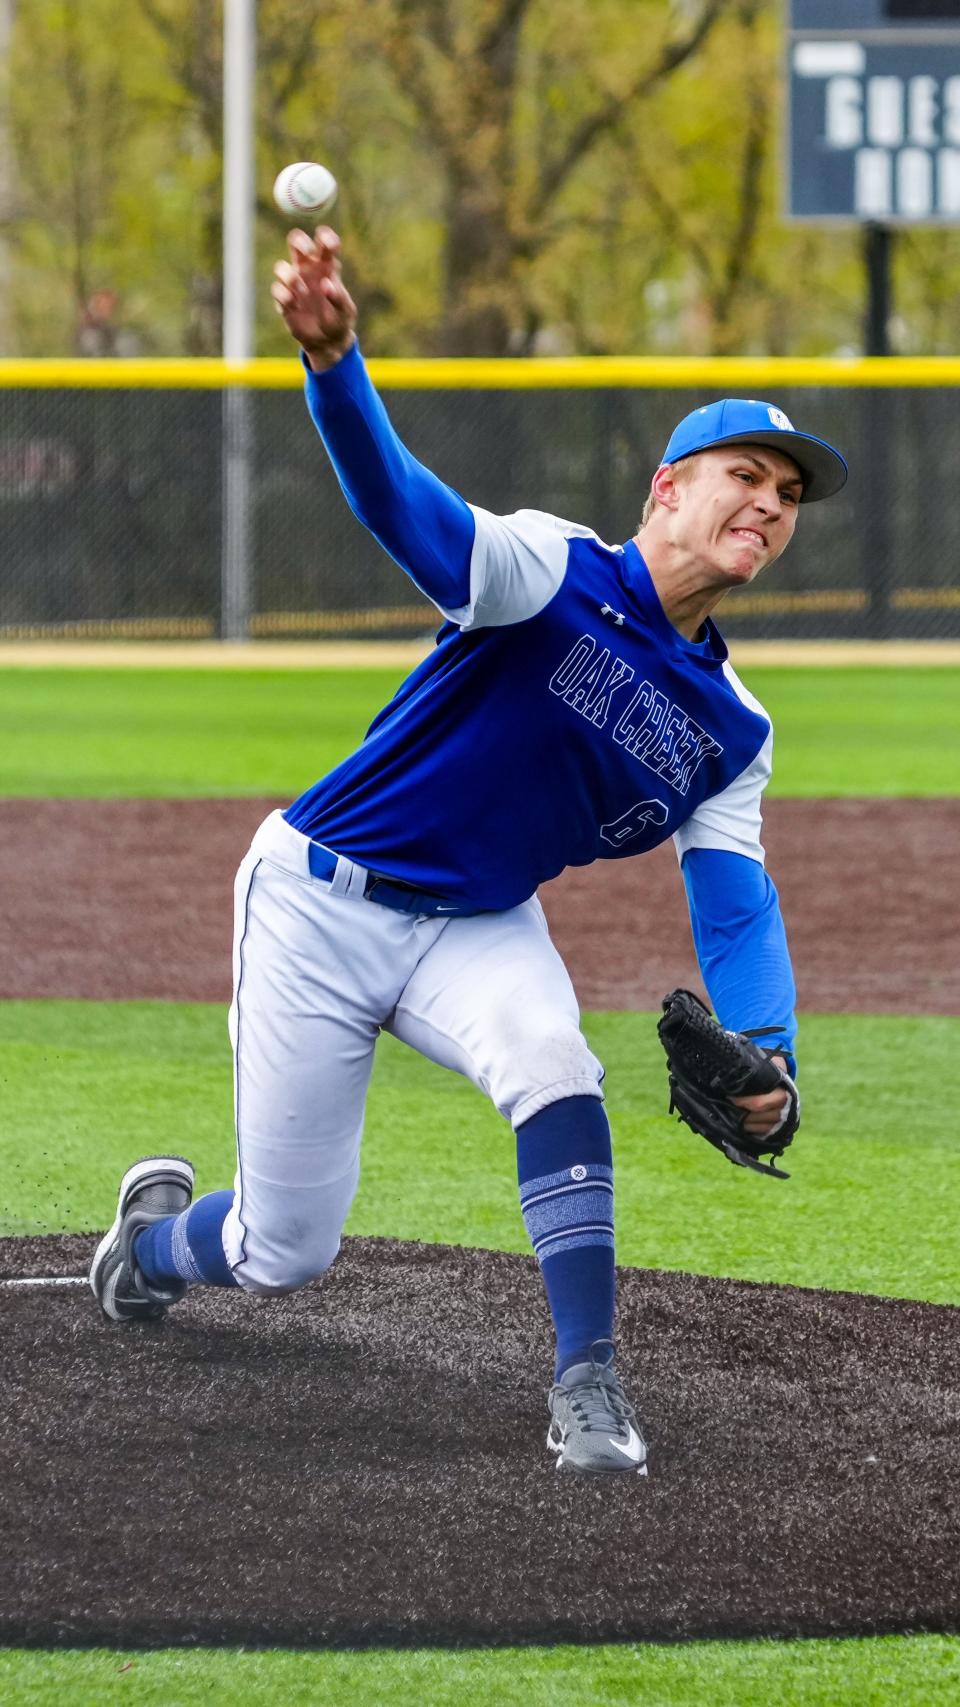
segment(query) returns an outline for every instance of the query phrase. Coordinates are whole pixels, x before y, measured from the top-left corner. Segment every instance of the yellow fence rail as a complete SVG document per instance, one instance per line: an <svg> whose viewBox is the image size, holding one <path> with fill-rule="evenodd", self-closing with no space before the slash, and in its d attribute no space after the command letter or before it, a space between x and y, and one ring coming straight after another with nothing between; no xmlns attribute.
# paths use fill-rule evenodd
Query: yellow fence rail
<svg viewBox="0 0 960 1707"><path fill-rule="evenodd" d="M386 390L523 390L573 388L692 388L755 392L782 387L907 387L960 387L960 358L868 358L844 360L813 358L720 358L573 357L569 358L376 358L367 363L374 383ZM297 389L303 384L303 368L295 358L262 358L238 365L213 358L60 359L50 358L0 360L0 389L221 389L234 386L256 389Z"/></svg>

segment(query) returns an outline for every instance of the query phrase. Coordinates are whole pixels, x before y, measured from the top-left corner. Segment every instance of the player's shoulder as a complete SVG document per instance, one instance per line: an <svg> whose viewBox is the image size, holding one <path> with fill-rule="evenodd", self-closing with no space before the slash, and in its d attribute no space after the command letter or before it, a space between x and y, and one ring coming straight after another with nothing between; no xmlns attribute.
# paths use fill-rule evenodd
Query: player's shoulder
<svg viewBox="0 0 960 1707"><path fill-rule="evenodd" d="M502 517L502 521L513 522L519 527L541 528L545 533L560 534L561 539L589 539L606 551L622 551L624 546L608 544L593 527L586 527L583 522L565 521L565 516L550 516L549 510L514 510L514 515Z"/></svg>
<svg viewBox="0 0 960 1707"><path fill-rule="evenodd" d="M593 542L604 550L622 552L621 545L609 545L590 527L538 509L524 508L507 515L501 515L493 518L511 532L521 537L533 538L539 535L571 541L582 540Z"/></svg>
<svg viewBox="0 0 960 1707"><path fill-rule="evenodd" d="M573 574L574 581L597 570L597 558L613 563L619 561L619 549L606 546L593 529L540 510L526 509L498 516L471 505L476 525L472 562L472 604L454 615L462 627L506 626L527 619L545 609Z"/></svg>
<svg viewBox="0 0 960 1707"><path fill-rule="evenodd" d="M741 703L761 717L770 725L772 721L766 709L761 702L742 681L728 658L724 662L722 667L724 679Z"/></svg>
<svg viewBox="0 0 960 1707"><path fill-rule="evenodd" d="M585 538L599 540L599 536L595 530L583 524L534 508L524 508L502 518L506 522L520 526L541 527L552 532L559 533L568 538Z"/></svg>

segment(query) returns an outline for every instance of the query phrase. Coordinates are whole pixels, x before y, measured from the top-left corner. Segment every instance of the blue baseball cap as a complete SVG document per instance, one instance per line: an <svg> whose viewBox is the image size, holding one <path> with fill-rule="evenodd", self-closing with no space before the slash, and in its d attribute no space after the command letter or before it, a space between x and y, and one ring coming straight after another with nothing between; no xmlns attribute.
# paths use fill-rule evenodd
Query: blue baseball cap
<svg viewBox="0 0 960 1707"><path fill-rule="evenodd" d="M797 464L803 478L802 502L816 501L834 495L846 482L848 471L846 461L839 452L821 439L796 431L786 414L778 406L757 400L727 399L701 407L690 413L674 429L661 461L668 465L703 450L727 444L748 443L770 445L788 456Z"/></svg>

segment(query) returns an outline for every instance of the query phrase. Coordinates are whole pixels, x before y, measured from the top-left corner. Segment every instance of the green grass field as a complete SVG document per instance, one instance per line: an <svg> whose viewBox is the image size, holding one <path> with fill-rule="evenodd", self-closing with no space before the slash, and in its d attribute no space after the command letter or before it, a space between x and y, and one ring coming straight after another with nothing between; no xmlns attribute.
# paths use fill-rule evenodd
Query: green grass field
<svg viewBox="0 0 960 1707"><path fill-rule="evenodd" d="M399 684L399 671L111 670L18 669L0 673L0 795L73 797L274 795L294 797L355 745L372 716ZM846 669L750 669L743 676L774 718L777 740L773 792L785 795L951 795L960 792L960 742L944 740L943 731L960 728L960 670L865 667Z"/></svg>
<svg viewBox="0 0 960 1707"><path fill-rule="evenodd" d="M960 1019L803 1015L801 1062L806 1113L788 1184L759 1180L723 1165L704 1145L667 1119L651 1015L590 1014L584 1024L605 1064L617 1147L619 1260L630 1263L960 1303L960 1151L939 1111L957 1106ZM705 1643L461 1652L0 1652L0 1699L6 1707L96 1707L116 1700L168 1707L244 1702L253 1707L486 1704L723 1707L960 1703L960 1638L914 1637L866 1641ZM0 678L0 795L293 795L350 747L398 677L384 672L75 671L15 670ZM229 1058L221 1008L153 1003L0 1003L0 1161L4 1165L3 1232L102 1227L112 1212L117 1176L134 1151L171 1145L197 1160L201 1189L227 1184L233 1169ZM472 1088L388 1041L383 1042L371 1097L362 1181L348 1230L524 1250L509 1131ZM864 668L743 672L777 723L777 793L953 795L960 792L960 744L930 733L960 727L960 685L954 671ZM438 1210L455 1177L460 1199Z"/></svg>
<svg viewBox="0 0 960 1707"><path fill-rule="evenodd" d="M384 1653L105 1651L0 1654L0 1696L6 1707L121 1707L331 1707L614 1707L891 1707L931 1707L960 1700L960 1641L929 1636L872 1640L687 1644L678 1648L636 1645L587 1649L565 1646L487 1651Z"/></svg>
<svg viewBox="0 0 960 1707"><path fill-rule="evenodd" d="M960 1017L810 1016L804 1022L804 1127L787 1161L790 1182L766 1182L728 1165L666 1114L663 1064L652 1015L613 1013L586 1016L586 1035L607 1068L606 1093L616 1143L618 1259L627 1264L960 1303L960 1145L944 1123L916 1119L931 1084L951 1106L960 1100ZM172 1146L195 1161L201 1191L231 1184L234 1164L229 1056L222 1008L157 1003L10 1002L0 1004L0 1031L5 1099L18 1118L0 1131L0 1166L12 1189L0 1230L9 1233L103 1228L113 1215L117 1179L135 1155ZM528 1251L517 1200L512 1134L490 1104L466 1080L437 1068L390 1038L382 1038L369 1103L360 1186L348 1232ZM861 1114L868 1086L874 1112L867 1124Z"/></svg>

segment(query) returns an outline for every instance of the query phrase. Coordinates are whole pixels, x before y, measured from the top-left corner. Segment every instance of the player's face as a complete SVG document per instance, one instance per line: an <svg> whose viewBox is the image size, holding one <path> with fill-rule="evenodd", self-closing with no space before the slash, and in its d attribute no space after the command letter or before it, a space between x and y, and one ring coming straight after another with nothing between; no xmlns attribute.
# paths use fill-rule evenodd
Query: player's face
<svg viewBox="0 0 960 1707"><path fill-rule="evenodd" d="M711 448L692 457L687 477L677 488L680 500L676 518L684 543L712 573L729 585L746 584L782 554L794 531L802 488L801 472L791 458L761 444Z"/></svg>

